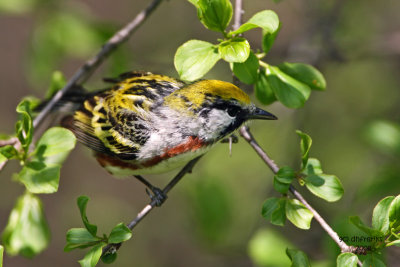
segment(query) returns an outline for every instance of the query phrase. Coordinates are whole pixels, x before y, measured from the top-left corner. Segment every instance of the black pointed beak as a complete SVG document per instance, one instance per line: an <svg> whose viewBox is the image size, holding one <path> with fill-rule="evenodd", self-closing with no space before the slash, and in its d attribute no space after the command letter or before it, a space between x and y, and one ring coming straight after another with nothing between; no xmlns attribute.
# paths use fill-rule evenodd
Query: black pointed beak
<svg viewBox="0 0 400 267"><path fill-rule="evenodd" d="M256 109L249 115L248 119L253 119L270 120L277 120L278 118L274 115L262 109L256 107Z"/></svg>

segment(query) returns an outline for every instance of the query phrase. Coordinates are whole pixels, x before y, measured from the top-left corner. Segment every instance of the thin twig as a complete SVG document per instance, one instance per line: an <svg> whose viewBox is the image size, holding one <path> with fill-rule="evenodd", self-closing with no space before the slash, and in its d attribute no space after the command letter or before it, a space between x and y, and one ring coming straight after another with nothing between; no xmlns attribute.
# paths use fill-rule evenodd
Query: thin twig
<svg viewBox="0 0 400 267"><path fill-rule="evenodd" d="M315 219L328 234L333 240L340 248L342 252L350 252L354 253L357 248L352 246L348 246L345 242L341 240L339 236L321 216L304 198L295 188L291 185L289 189L292 194L305 206L311 211ZM260 157L268 166L272 171L275 175L279 169L278 165L272 160L269 157L266 153L260 146L250 132L248 126L242 126L239 131L242 137L250 144Z"/></svg>
<svg viewBox="0 0 400 267"><path fill-rule="evenodd" d="M244 12L243 7L242 8L243 3L242 0L235 0L235 6L234 19L233 23L232 28L234 31L238 29L242 23L242 16ZM232 71L232 76L233 84L234 84L239 87L240 82L233 72ZM239 34L239 36L242 36L242 34Z"/></svg>
<svg viewBox="0 0 400 267"><path fill-rule="evenodd" d="M191 173L194 166L198 161L201 157L202 156L200 156L196 158L187 163L177 175L164 187L163 191L164 195L168 195L167 194L187 173ZM145 206L138 214L135 219L130 222L127 226L130 230L133 230L139 222L143 220L145 216L149 214L153 209L153 208L157 206L157 200L153 199L150 203ZM115 253L120 247L123 243L118 243L116 244L109 244L103 248L102 255Z"/></svg>
<svg viewBox="0 0 400 267"><path fill-rule="evenodd" d="M109 54L112 52L120 45L129 38L132 34L146 19L157 7L163 0L154 0L143 10L129 23L108 40L99 52L99 53L89 60L75 72L71 79L67 82L66 86L56 93L54 96L46 105L34 120L33 123L34 129L38 126L52 109L55 105L61 99L63 95L75 85L77 84L81 84L88 79L91 75Z"/></svg>
<svg viewBox="0 0 400 267"><path fill-rule="evenodd" d="M13 137L7 140L0 140L0 147L6 146L9 145L13 145L13 146L17 144L19 141L17 137Z"/></svg>
<svg viewBox="0 0 400 267"><path fill-rule="evenodd" d="M242 16L244 12L243 8L242 7L242 0L235 0L235 8L234 17L233 30L236 30L241 26L242 22Z"/></svg>

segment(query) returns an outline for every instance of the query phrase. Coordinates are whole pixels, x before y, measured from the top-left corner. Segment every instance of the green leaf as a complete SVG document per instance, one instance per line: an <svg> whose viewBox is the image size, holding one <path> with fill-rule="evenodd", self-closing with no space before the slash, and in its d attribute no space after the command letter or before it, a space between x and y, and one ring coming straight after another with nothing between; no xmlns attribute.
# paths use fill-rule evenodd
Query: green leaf
<svg viewBox="0 0 400 267"><path fill-rule="evenodd" d="M131 231L125 224L121 223L119 224L113 228L109 236L108 241L110 243L120 243L128 240L132 237L132 233Z"/></svg>
<svg viewBox="0 0 400 267"><path fill-rule="evenodd" d="M10 145L5 145L7 146L0 147L0 163L1 163L7 160L15 158L18 158L18 154L19 154L17 150L16 150L14 146Z"/></svg>
<svg viewBox="0 0 400 267"><path fill-rule="evenodd" d="M281 23L279 23L279 26L277 30L271 33L272 32L267 31L263 31L262 46L263 51L266 53L268 53L270 50L279 32L281 27Z"/></svg>
<svg viewBox="0 0 400 267"><path fill-rule="evenodd" d="M230 36L243 33L254 28L258 27L262 28L264 32L269 33L273 33L277 31L279 27L279 19L276 13L270 10L264 10L257 13L250 18L247 22L243 24L236 30L229 33Z"/></svg>
<svg viewBox="0 0 400 267"><path fill-rule="evenodd" d="M46 94L45 98L48 99L55 95L58 91L64 87L66 83L66 80L62 72L58 71L54 71L52 75L52 79L48 90L46 93Z"/></svg>
<svg viewBox="0 0 400 267"><path fill-rule="evenodd" d="M278 181L282 183L289 184L292 182L295 177L295 172L292 168L287 166L282 166L278 171L275 176Z"/></svg>
<svg viewBox="0 0 400 267"><path fill-rule="evenodd" d="M236 37L231 39L221 42L218 47L219 55L220 53L221 58L228 62L233 63L240 63L245 62L248 58L250 54L250 45L246 39L244 38Z"/></svg>
<svg viewBox="0 0 400 267"><path fill-rule="evenodd" d="M29 109L31 112L31 118L33 113L34 115L35 113L35 108L42 103L42 100L34 96L28 96L30 95L26 96L25 96L22 101L26 100L27 101L29 102Z"/></svg>
<svg viewBox="0 0 400 267"><path fill-rule="evenodd" d="M188 81L193 81L198 79L204 76L216 63L221 57L216 46L210 43L204 41L194 40L190 40L182 45L178 48L175 55L174 60L175 67L181 79Z"/></svg>
<svg viewBox="0 0 400 267"><path fill-rule="evenodd" d="M308 158L307 163L305 166L304 170L303 168L303 173L307 175L308 176L316 174L315 175L323 174L322 168L321 164L319 160L315 158Z"/></svg>
<svg viewBox="0 0 400 267"><path fill-rule="evenodd" d="M335 175L321 174L315 174L313 175L307 176L304 180L308 189L315 195L330 202L333 202L338 200L343 196L344 190L339 179Z"/></svg>
<svg viewBox="0 0 400 267"><path fill-rule="evenodd" d="M283 194L286 194L289 188L291 183L295 177L295 173L293 169L287 166L283 166L285 167L280 168L276 175L274 177L274 189Z"/></svg>
<svg viewBox="0 0 400 267"><path fill-rule="evenodd" d="M238 79L244 83L249 84L253 84L257 81L258 75L259 61L256 55L251 51L250 50L250 54L246 61L242 63L233 63L233 71L235 75Z"/></svg>
<svg viewBox="0 0 400 267"><path fill-rule="evenodd" d="M204 25L206 27L211 30L217 31L223 33L231 20L233 11L231 2L228 0L198 0L197 5L191 1L194 5L198 7L197 12L198 10L198 16L200 20Z"/></svg>
<svg viewBox="0 0 400 267"><path fill-rule="evenodd" d="M60 174L61 164L65 159L71 149L75 146L76 140L75 136L69 130L59 127L53 127L46 131L39 140L34 151L30 163L28 161L17 176L17 179L25 185L28 191L32 193L53 193L58 190Z"/></svg>
<svg viewBox="0 0 400 267"><path fill-rule="evenodd" d="M386 265L375 255L377 254L367 254L367 255L364 261L363 262L362 267L386 267Z"/></svg>
<svg viewBox="0 0 400 267"><path fill-rule="evenodd" d="M337 267L357 267L357 263L358 259L356 255L355 254L346 252L347 253L341 253L337 258Z"/></svg>
<svg viewBox="0 0 400 267"><path fill-rule="evenodd" d="M77 200L77 204L79 208L82 220L83 223L85 227L92 235L92 236L96 236L97 232L97 226L89 223L86 213L86 207L89 200L90 199L86 196L79 196Z"/></svg>
<svg viewBox="0 0 400 267"><path fill-rule="evenodd" d="M300 143L301 152L302 162L302 168L303 170L306 166L308 161L309 153L312 144L312 140L311 137L307 134L299 130L296 130L296 132L299 136L301 138Z"/></svg>
<svg viewBox="0 0 400 267"><path fill-rule="evenodd" d="M286 202L286 217L296 226L301 229L308 229L310 228L310 224L313 217L313 215L310 210L309 210L300 202L296 199L288 199Z"/></svg>
<svg viewBox="0 0 400 267"><path fill-rule="evenodd" d="M19 113L20 117L16 124L16 134L25 152L27 152L33 136L33 127L31 114L30 103L29 101L25 99L19 103L16 109L17 113Z"/></svg>
<svg viewBox="0 0 400 267"><path fill-rule="evenodd" d="M310 65L301 63L291 63L286 62L277 66L281 71L287 74L297 80L307 85L312 89L319 90L326 90L326 82L323 76L317 69Z"/></svg>
<svg viewBox="0 0 400 267"><path fill-rule="evenodd" d="M100 258L102 253L102 249L105 245L105 243L100 243L92 248L84 257L83 259L78 261L80 263L81 267L95 267L98 262Z"/></svg>
<svg viewBox="0 0 400 267"><path fill-rule="evenodd" d="M282 194L286 194L289 189L290 185L290 184L281 183L275 178L274 177L273 185L274 189L278 192Z"/></svg>
<svg viewBox="0 0 400 267"><path fill-rule="evenodd" d="M381 200L375 207L373 211L372 222L372 227L375 229L380 231L386 235L388 233L389 229L389 211L390 205L394 199L396 197L392 196L388 196Z"/></svg>
<svg viewBox="0 0 400 267"><path fill-rule="evenodd" d="M60 172L60 166L52 164L47 165L42 162L28 162L22 169L18 175L16 175L17 179L24 184L27 190L32 193L39 194L49 194L57 192L59 184Z"/></svg>
<svg viewBox="0 0 400 267"><path fill-rule="evenodd" d="M366 226L358 216L350 216L349 218L350 222L354 225L359 229L367 234L372 237L380 237L383 235L380 231L367 226Z"/></svg>
<svg viewBox="0 0 400 267"><path fill-rule="evenodd" d="M258 100L263 104L268 105L276 101L276 98L274 93L267 79L267 77L265 69L261 69L259 72L257 81L254 86L255 94Z"/></svg>
<svg viewBox="0 0 400 267"><path fill-rule="evenodd" d="M4 248L1 244L0 246L0 267L3 267L3 260Z"/></svg>
<svg viewBox="0 0 400 267"><path fill-rule="evenodd" d="M295 249L291 249L287 248L286 251L286 253L291 260L292 262L291 266L294 267L310 267L311 265L309 261L308 256L302 251Z"/></svg>
<svg viewBox="0 0 400 267"><path fill-rule="evenodd" d="M400 224L400 195L399 195L393 199L389 207L389 213L388 211L390 227L395 228L397 228Z"/></svg>
<svg viewBox="0 0 400 267"><path fill-rule="evenodd" d="M39 198L29 193L26 193L18 198L17 202L10 214L10 216L6 227L2 235L3 243L7 252L11 255L15 255L19 254L26 257L32 257L43 251L48 246L50 239L50 234L48 225L45 219L41 202Z"/></svg>
<svg viewBox="0 0 400 267"><path fill-rule="evenodd" d="M76 137L71 131L61 127L52 127L45 132L40 139L37 144L33 156L32 160L42 161L48 164L61 164L65 159L68 155L71 150L75 147L76 141Z"/></svg>
<svg viewBox="0 0 400 267"><path fill-rule="evenodd" d="M266 200L263 205L262 210L262 216L273 224L282 226L285 224L286 218L285 211L285 207L286 199L284 198L274 198L274 197Z"/></svg>
<svg viewBox="0 0 400 267"><path fill-rule="evenodd" d="M114 262L116 259L118 254L116 252L114 253L107 253L101 257L102 262L106 264L110 264Z"/></svg>
<svg viewBox="0 0 400 267"><path fill-rule="evenodd" d="M93 245L99 242L100 239L98 237L94 236L85 228L71 228L73 229L69 229L66 235L66 239L67 243L64 249L64 251L70 251L77 248L85 248Z"/></svg>
<svg viewBox="0 0 400 267"><path fill-rule="evenodd" d="M270 84L278 100L284 105L290 108L298 108L302 107L307 99L309 98L311 90L310 87L303 83L286 74L276 67L272 66L268 66L267 71L267 77Z"/></svg>

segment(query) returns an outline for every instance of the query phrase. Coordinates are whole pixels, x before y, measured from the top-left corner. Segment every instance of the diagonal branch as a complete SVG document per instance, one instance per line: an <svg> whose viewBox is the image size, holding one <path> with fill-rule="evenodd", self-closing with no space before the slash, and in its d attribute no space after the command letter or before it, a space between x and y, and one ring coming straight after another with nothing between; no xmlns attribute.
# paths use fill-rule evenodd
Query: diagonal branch
<svg viewBox="0 0 400 267"><path fill-rule="evenodd" d="M163 190L164 195L166 195L187 173L191 173L194 166L198 161L201 157L202 156L200 156L196 158L187 163L177 175L167 184ZM153 208L157 206L157 200L153 199L150 203L143 208L138 214L135 219L130 222L127 226L130 230L133 230L139 222L143 220L145 216L149 214L153 209ZM119 249L122 244L123 243L118 243L116 244L109 244L103 248L102 255L109 254L114 254Z"/></svg>
<svg viewBox="0 0 400 267"><path fill-rule="evenodd" d="M357 252L358 247L349 246L343 241L342 241L338 235L322 217L304 198L294 187L292 184L289 189L292 194L305 206L311 211L315 219L333 240L340 248L342 252L350 252L354 253ZM248 126L244 126L239 129L241 135L253 148L260 157L268 166L272 171L275 175L279 169L278 165L270 158L257 142L253 136L250 132ZM359 261L358 263L361 267L361 262Z"/></svg>
<svg viewBox="0 0 400 267"><path fill-rule="evenodd" d="M87 80L108 55L129 38L158 6L163 0L154 0L143 10L130 22L119 31L112 36L104 45L97 55L87 61L84 65L79 68L65 86L65 87L58 91L42 110L34 120L33 123L34 128L40 125L44 118L45 118L55 105L63 96L63 95L75 85L77 84L81 84Z"/></svg>
<svg viewBox="0 0 400 267"><path fill-rule="evenodd" d="M38 127L60 99L73 87L77 84L81 84L87 80L92 74L109 55L132 35L158 6L163 0L153 0L147 7L138 14L137 14L135 18L116 33L106 42L98 53L92 58L85 62L74 74L64 87L55 94L51 100L50 100L36 117L33 122L33 127L36 128ZM5 161L0 164L0 171L2 170L8 161Z"/></svg>
<svg viewBox="0 0 400 267"><path fill-rule="evenodd" d="M340 248L342 252L356 252L358 248L357 247L349 246L344 242L340 238L338 235L330 226L320 215L303 197L294 187L292 184L289 189L292 194L305 206L311 211L315 219L334 241ZM239 131L241 135L253 148L261 158L275 174L279 171L279 167L266 153L257 142L250 132L248 126L242 126ZM234 16L233 31L239 28L241 24L243 12L243 4L242 0L235 0L235 12ZM237 85L239 82L235 75L233 78L233 82ZM361 266L361 263L358 259L358 265Z"/></svg>

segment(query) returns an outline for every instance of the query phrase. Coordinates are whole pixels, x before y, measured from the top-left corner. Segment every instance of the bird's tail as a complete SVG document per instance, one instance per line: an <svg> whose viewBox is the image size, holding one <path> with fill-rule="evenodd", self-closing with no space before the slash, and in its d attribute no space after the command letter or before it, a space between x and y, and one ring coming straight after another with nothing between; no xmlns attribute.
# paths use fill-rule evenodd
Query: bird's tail
<svg viewBox="0 0 400 267"><path fill-rule="evenodd" d="M71 113L78 109L82 104L86 98L90 95L82 86L78 85L75 85L69 89L63 96L54 106L52 109L52 112L61 113ZM46 100L42 101L39 105L35 107L34 111L39 112L47 105L50 100L55 94L54 92L54 95L53 95Z"/></svg>

